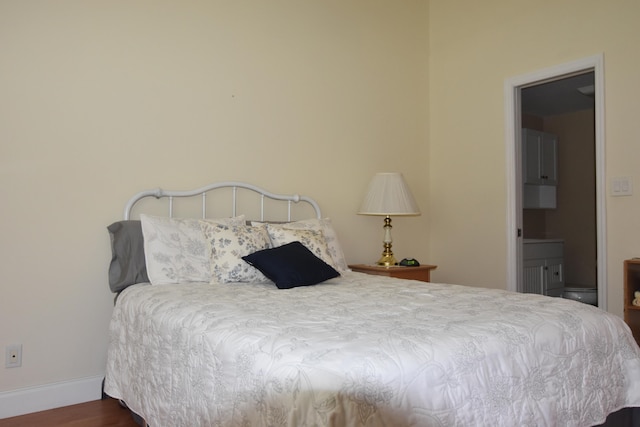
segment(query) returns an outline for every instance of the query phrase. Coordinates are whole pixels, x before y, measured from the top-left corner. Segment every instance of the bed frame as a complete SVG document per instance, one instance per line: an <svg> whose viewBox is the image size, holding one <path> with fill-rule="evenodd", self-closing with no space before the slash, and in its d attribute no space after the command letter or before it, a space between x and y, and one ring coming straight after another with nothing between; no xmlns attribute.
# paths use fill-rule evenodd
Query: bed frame
<svg viewBox="0 0 640 427"><path fill-rule="evenodd" d="M168 198L169 202L168 211L168 216L173 218L173 204L174 198L178 198L201 197L201 218L207 218L207 195L217 190L226 189L231 189L232 197L232 211L231 216L237 216L238 194L238 190L247 190L258 194L260 198L260 209L259 220L265 221L265 199L287 202L287 214L286 221L292 221L292 205L295 203L304 202L310 205L314 210L315 214L318 219L322 218L320 208L316 201L309 197L296 194L291 195L275 194L257 186L241 182L233 181L223 181L225 182L214 183L194 190L186 191L170 191L159 188L140 192L131 197L127 203L124 210L124 219L127 220L131 219L132 212L135 205L141 200L149 197L153 197L157 199L164 198Z"/></svg>
<svg viewBox="0 0 640 427"><path fill-rule="evenodd" d="M241 192L249 193L259 198L259 221L267 220L265 200L272 200L286 203L286 222L292 221L293 205L302 202L311 206L316 218L322 219L321 210L317 202L312 198L295 194L289 195L273 193L254 185L237 181L224 181L222 182L214 183L192 190L183 191L167 190L158 188L142 191L132 196L127 202L124 209L123 220L132 219L136 206L140 202L147 198L168 199L168 217L174 217L174 199L181 199L201 197L201 218L207 218L208 203L215 197L214 204L223 196L224 190L231 190L231 216L236 216L242 212L238 212L238 199ZM129 409L124 401L119 401L120 405L129 410L134 421L142 427L148 426L142 417ZM104 378L102 384L102 399L109 398L104 392Z"/></svg>
<svg viewBox="0 0 640 427"><path fill-rule="evenodd" d="M299 215L304 215L309 218L310 206L305 206L301 209L297 208L293 209L293 205L303 202L311 206L315 215L318 219L322 219L320 207L313 199L304 196L275 194L256 186L240 182L229 181L211 184L191 191L167 191L160 188L152 190L143 191L134 195L126 204L124 211L124 220L130 220L134 211L147 212L159 207L163 209L168 198L168 216L173 218L174 212L173 202L175 198L197 198L191 203L181 203L176 215L181 215L185 207L192 212L200 209L202 218L206 218L208 213L212 215L217 215L220 208L217 202L221 201L223 205L225 197L231 196L231 213L233 217L238 214L253 215L259 216L260 221L274 221L271 217L275 211L279 217L286 217L286 221L297 220ZM613 413L602 426L627 426L638 425L638 408L634 409L623 409ZM146 421L132 411L131 413L134 420L139 426L146 426ZM158 205L153 201L149 204L145 203L138 205L140 201L147 198L166 199ZM612 325L621 320L602 312L603 320L607 317ZM628 392L629 404L634 404L638 399L637 395L631 396L632 392ZM397 284L393 283L390 295L398 295ZM592 316L584 313L584 325L593 320ZM215 200L208 200L208 195L214 191L223 190L215 194ZM270 200L286 203L286 214L285 216L282 203L271 203ZM467 306L467 310L470 314L475 312L475 306ZM430 415L426 412L416 412L416 414L425 417ZM240 192L248 192L248 198L242 197L245 195L238 196ZM628 378L633 379L632 375L635 371L629 369ZM257 196L259 200L259 207L253 203ZM627 332L628 342L633 342L632 337ZM358 281L354 278L353 285L360 286ZM432 284L443 289L446 285ZM201 207L198 203L197 197L201 197ZM250 212L246 212L245 206L250 208ZM617 397L621 399L625 397L621 394ZM555 412L549 412L550 416L554 416ZM466 295L467 290L463 292L459 295ZM488 294L495 290L486 290ZM121 401L122 405L126 407L126 403ZM587 310L595 310L589 306ZM269 217L265 216L268 209ZM618 335L619 340L624 336ZM363 289L370 289L366 285ZM637 378L637 372L633 375ZM354 389L357 393L360 389ZM103 398L106 396L103 390ZM534 296L538 299L543 297ZM275 220L283 221L279 218ZM632 398L637 400L632 402ZM223 208L227 209L228 205ZM410 331L406 333L414 333Z"/></svg>

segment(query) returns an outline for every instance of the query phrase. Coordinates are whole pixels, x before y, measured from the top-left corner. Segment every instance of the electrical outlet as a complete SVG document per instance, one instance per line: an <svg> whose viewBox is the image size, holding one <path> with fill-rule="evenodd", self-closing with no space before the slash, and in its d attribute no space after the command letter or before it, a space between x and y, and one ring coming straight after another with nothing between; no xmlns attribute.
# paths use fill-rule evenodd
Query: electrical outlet
<svg viewBox="0 0 640 427"><path fill-rule="evenodd" d="M13 344L15 345L10 345L6 347L6 351L5 368L11 368L20 367L22 364L22 344Z"/></svg>

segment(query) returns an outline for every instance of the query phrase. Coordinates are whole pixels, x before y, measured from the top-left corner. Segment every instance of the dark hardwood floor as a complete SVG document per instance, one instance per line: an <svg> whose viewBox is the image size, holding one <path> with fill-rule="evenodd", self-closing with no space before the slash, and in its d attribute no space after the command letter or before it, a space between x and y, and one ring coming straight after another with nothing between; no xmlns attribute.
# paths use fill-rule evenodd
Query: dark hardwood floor
<svg viewBox="0 0 640 427"><path fill-rule="evenodd" d="M0 427L106 427L110 426L121 427L139 427L127 409L123 407L115 399L107 398L106 399L94 401L10 418L0 419ZM596 427L635 427L640 426L640 408L631 409L627 408L610 415L605 423Z"/></svg>
<svg viewBox="0 0 640 427"><path fill-rule="evenodd" d="M88 402L80 404L9 418L0 419L0 427L57 427L61 426L66 427L104 427L108 426L129 427L139 427L133 419L128 409L122 407L115 399L107 398L107 399Z"/></svg>

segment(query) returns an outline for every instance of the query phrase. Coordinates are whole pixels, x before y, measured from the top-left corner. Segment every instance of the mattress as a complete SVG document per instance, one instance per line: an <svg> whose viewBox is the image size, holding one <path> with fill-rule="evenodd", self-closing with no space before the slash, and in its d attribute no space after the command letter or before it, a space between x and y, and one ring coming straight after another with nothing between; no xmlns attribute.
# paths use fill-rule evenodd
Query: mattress
<svg viewBox="0 0 640 427"><path fill-rule="evenodd" d="M121 292L112 316L104 392L125 402L151 426L512 426L587 426L603 422L608 414L623 407L640 406L640 351L623 320L590 305L564 299L490 289L404 280L352 272L315 286L279 290L272 284L226 284L134 285Z"/></svg>

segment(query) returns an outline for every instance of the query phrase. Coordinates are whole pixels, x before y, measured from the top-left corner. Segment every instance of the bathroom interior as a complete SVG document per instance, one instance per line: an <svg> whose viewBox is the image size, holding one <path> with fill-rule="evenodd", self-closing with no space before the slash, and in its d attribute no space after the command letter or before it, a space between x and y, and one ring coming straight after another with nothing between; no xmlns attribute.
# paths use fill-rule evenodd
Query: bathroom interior
<svg viewBox="0 0 640 427"><path fill-rule="evenodd" d="M556 289L541 293L578 300L597 306L597 258L595 140L595 109L593 100L594 78L593 71L582 74L522 89L522 128L542 132L555 137L557 141L554 155L556 163L555 176L552 185L543 186L523 184L523 230L525 261L525 283L527 273L526 262L527 244L561 242L561 257L555 273L561 282ZM540 203L530 201L530 194L542 199Z"/></svg>

